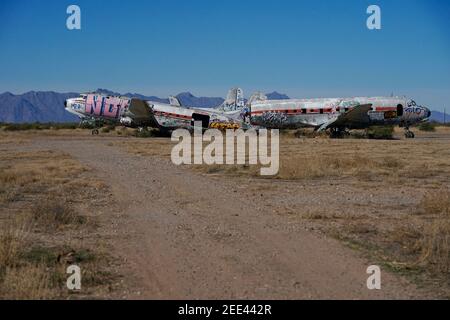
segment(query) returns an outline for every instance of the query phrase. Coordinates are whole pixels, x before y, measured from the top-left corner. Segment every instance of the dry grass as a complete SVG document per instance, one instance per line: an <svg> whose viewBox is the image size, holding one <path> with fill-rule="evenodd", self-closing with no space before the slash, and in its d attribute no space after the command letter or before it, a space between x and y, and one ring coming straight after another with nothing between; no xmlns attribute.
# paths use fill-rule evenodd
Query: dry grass
<svg viewBox="0 0 450 320"><path fill-rule="evenodd" d="M440 166L439 174L443 173L450 176L450 151L441 144L431 144L427 142L415 144L405 141L380 141L358 140L328 140L324 139L314 140L302 140L289 139L280 141L280 170L277 177L284 179L308 179L337 177L341 178L354 177L365 180L390 177L392 182L402 182L402 178L427 178L437 174L437 167ZM430 151L435 152L435 156L430 156Z"/></svg>
<svg viewBox="0 0 450 320"><path fill-rule="evenodd" d="M37 194L48 189L54 189L68 181L72 178L82 173L87 170L83 166L65 154L58 154L52 151L38 151L36 152L3 152L0 156L0 182L2 186L0 192L3 196L3 200L6 200L12 196L5 197L8 191L15 190L15 194L22 194L33 189L34 187L41 188L41 190L35 190Z"/></svg>
<svg viewBox="0 0 450 320"><path fill-rule="evenodd" d="M448 189L425 192L413 214L410 213L400 218L394 219L388 215L382 219L387 220L388 226L379 216L360 222L356 222L352 219L342 221L341 225L334 229L339 238L349 241L364 249L377 259L393 270L408 274L413 273L414 279L424 283L440 281L440 288L435 288L442 292L443 296L448 295L450 291L450 199Z"/></svg>
<svg viewBox="0 0 450 320"><path fill-rule="evenodd" d="M100 206L102 199L97 191L108 189L104 183L93 178L86 168L66 154L52 151L21 151L4 150L0 155L0 199L2 207L2 215L0 219L0 298L13 299L36 299L65 298L72 294L66 290L63 290L66 278L65 269L67 263L76 263L82 267L82 274L86 276L84 283L86 287L82 294L88 294L109 283L113 276L108 270L108 255L99 254L98 243L102 240L95 236L95 248L78 239L88 239L95 224L90 222L93 218L79 211L77 203L88 203L92 210L96 202ZM67 252L71 253L68 260Z"/></svg>
<svg viewBox="0 0 450 320"><path fill-rule="evenodd" d="M423 228L423 232L418 242L421 249L420 263L429 266L437 272L450 274L450 191L444 189L426 193L419 204L420 212L426 215L427 220Z"/></svg>
<svg viewBox="0 0 450 320"><path fill-rule="evenodd" d="M315 139L299 139L289 132L281 135L280 140L280 167L278 175L264 178L274 179L300 180L356 177L362 181L383 180L389 179L390 183L399 184L416 179L426 180L438 176L442 179L450 176L450 150L444 141L431 142L427 141L378 141L357 139L333 140L323 138ZM133 139L115 142L114 144L125 148L128 152L144 156L157 156L169 159L172 147L176 144L167 139L159 138L151 139ZM191 168L199 172L211 174L222 174L236 176L259 176L260 165L207 165L187 165ZM245 159L248 163L248 155Z"/></svg>
<svg viewBox="0 0 450 320"><path fill-rule="evenodd" d="M381 173L384 173L384 168L386 168L385 159L378 161L373 160L365 156L356 153L342 158L333 156L313 154L308 156L302 155L297 155L289 157L281 157L280 171L276 177L282 179L294 180L299 179L312 179L326 177L333 177L354 176L364 174L369 167L372 171L377 170ZM391 162L389 168L395 168L400 165L397 163Z"/></svg>
<svg viewBox="0 0 450 320"><path fill-rule="evenodd" d="M442 215L426 226L419 243L420 243L421 251L420 263L430 268L437 273L446 274L450 276L450 217L447 215Z"/></svg>
<svg viewBox="0 0 450 320"><path fill-rule="evenodd" d="M0 297L6 299L43 299L52 297L54 293L50 288L50 274L44 264L33 264L24 262L22 258L22 254L29 244L32 225L27 217L21 215L3 225L2 232L0 235Z"/></svg>
<svg viewBox="0 0 450 320"><path fill-rule="evenodd" d="M5 271L5 268L18 266L19 262L21 251L27 244L30 231L31 225L27 219L21 216L11 220L9 220L4 224L0 234L0 273Z"/></svg>
<svg viewBox="0 0 450 320"><path fill-rule="evenodd" d="M418 213L421 214L433 215L440 214L450 216L450 191L442 189L440 190L435 190L426 192L419 204L420 211L419 209Z"/></svg>
<svg viewBox="0 0 450 320"><path fill-rule="evenodd" d="M125 141L118 141L113 143L113 146L118 146L126 149L130 153L139 155L144 156L159 156L163 157L170 158L171 150L173 145L170 139L164 138L154 138L150 139L128 139Z"/></svg>
<svg viewBox="0 0 450 320"><path fill-rule="evenodd" d="M70 206L66 199L61 199L47 198L42 201L34 206L31 210L31 217L33 221L43 228L49 231L55 231L60 229L67 225L80 225L86 223L86 217L80 216L73 207Z"/></svg>
<svg viewBox="0 0 450 320"><path fill-rule="evenodd" d="M26 264L21 266L13 268L7 268L4 274L2 284L0 291L0 295L5 299L19 299L21 300L26 299L30 300L55 298L55 290L51 286L50 275L45 265L41 264Z"/></svg>

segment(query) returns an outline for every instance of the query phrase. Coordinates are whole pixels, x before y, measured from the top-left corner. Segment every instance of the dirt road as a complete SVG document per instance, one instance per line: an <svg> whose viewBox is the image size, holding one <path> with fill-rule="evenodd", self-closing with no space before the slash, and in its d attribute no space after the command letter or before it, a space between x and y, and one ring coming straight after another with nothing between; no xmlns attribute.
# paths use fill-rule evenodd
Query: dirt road
<svg viewBox="0 0 450 320"><path fill-rule="evenodd" d="M70 154L95 170L98 177L111 186L117 203L104 210L106 222L111 217L109 228L114 228L117 235L110 240L116 254L124 259L123 268L126 290L120 295L125 298L190 299L252 298L257 299L371 299L424 297L422 293L402 279L382 269L382 290L368 290L366 286L366 268L372 264L341 244L337 241L315 233L275 213L269 204L271 199L250 191L228 180L223 180L199 174L173 165L166 159L155 157L141 157L127 153L111 144L109 138L59 138L51 139L35 139L32 148L61 150Z"/></svg>

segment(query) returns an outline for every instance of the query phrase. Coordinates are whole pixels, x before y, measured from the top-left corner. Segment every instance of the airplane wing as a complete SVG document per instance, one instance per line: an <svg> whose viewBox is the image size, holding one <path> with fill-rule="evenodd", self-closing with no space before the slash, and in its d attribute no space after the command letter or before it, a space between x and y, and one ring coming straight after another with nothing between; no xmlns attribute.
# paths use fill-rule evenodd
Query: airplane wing
<svg viewBox="0 0 450 320"><path fill-rule="evenodd" d="M123 114L120 120L121 123L129 125L133 124L137 126L145 125L154 127L158 125L155 119L150 105L143 100L133 98L130 102L129 106Z"/></svg>
<svg viewBox="0 0 450 320"><path fill-rule="evenodd" d="M369 117L368 112L372 109L372 104L365 104L363 105L359 105L344 113L339 115L338 117L334 118L320 126L319 131L322 131L332 127L350 127L354 126L358 127L363 125L369 123Z"/></svg>

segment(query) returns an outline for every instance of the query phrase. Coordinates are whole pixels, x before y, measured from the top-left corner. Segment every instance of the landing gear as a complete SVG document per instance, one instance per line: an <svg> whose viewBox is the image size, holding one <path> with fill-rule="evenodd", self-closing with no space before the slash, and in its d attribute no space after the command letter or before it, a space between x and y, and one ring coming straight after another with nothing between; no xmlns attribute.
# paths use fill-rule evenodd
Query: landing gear
<svg viewBox="0 0 450 320"><path fill-rule="evenodd" d="M350 135L350 132L346 130L343 128L331 128L330 134L330 138L334 139L339 138L343 138Z"/></svg>
<svg viewBox="0 0 450 320"><path fill-rule="evenodd" d="M406 139L411 139L415 138L415 136L414 132L410 131L409 128L410 127L405 127L405 132L404 134Z"/></svg>
<svg viewBox="0 0 450 320"><path fill-rule="evenodd" d="M97 129L93 129L91 132L92 135L98 135L99 134L99 130Z"/></svg>

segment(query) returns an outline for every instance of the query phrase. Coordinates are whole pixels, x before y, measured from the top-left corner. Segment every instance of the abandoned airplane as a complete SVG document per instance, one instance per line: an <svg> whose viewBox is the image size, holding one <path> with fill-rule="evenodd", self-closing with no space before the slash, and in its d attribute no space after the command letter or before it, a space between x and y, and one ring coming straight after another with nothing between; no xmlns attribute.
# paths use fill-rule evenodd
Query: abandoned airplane
<svg viewBox="0 0 450 320"><path fill-rule="evenodd" d="M142 128L151 127L169 131L179 128L193 129L194 122L201 122L203 128L231 129L267 128L288 129L307 127L312 127L319 131L327 131L334 137L339 137L352 129L362 129L374 126L398 125L405 128L405 138L414 138L414 133L409 130L410 126L427 120L431 115L430 110L404 97L366 97L303 99L268 100L262 93L255 93L246 103L241 88L233 88L229 92L226 100L219 106L212 108L195 108L182 105L176 97L169 97L169 103L163 103L124 97L114 97L93 93L83 94L79 97L66 100L65 105L66 110L80 117L82 121L102 121L119 123L125 126ZM93 135L99 132L95 129Z"/></svg>

